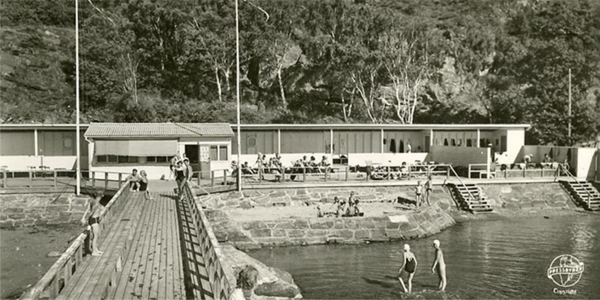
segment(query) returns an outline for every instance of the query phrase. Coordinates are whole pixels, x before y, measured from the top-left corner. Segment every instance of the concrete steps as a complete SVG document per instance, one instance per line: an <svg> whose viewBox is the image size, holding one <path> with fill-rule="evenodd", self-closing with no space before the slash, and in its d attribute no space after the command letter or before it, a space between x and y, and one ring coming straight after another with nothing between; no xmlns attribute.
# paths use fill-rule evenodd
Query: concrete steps
<svg viewBox="0 0 600 300"><path fill-rule="evenodd" d="M567 190L572 198L576 204L582 207L587 210L594 211L600 211L600 193L590 182L584 181L560 181L561 185Z"/></svg>
<svg viewBox="0 0 600 300"><path fill-rule="evenodd" d="M450 189L454 197L457 201L462 209L474 213L489 213L494 211L489 202L486 198L486 196L478 186L474 184L467 184L463 185L449 184Z"/></svg>

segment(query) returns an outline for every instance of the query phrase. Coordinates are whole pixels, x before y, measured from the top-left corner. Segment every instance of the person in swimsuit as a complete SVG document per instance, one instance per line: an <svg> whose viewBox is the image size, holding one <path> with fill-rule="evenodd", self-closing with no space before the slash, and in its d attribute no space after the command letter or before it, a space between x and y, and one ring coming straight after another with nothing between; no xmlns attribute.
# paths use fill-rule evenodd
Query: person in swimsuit
<svg viewBox="0 0 600 300"><path fill-rule="evenodd" d="M420 208L422 199L423 190L423 186L421 182L422 181L418 181L416 188L415 186L416 201L416 205L417 209Z"/></svg>
<svg viewBox="0 0 600 300"><path fill-rule="evenodd" d="M147 173L144 171L146 170L141 170L140 173L139 191L142 192L146 200L154 200L148 188L148 182Z"/></svg>
<svg viewBox="0 0 600 300"><path fill-rule="evenodd" d="M416 270L417 266L417 260L414 254L410 251L410 247L408 244L404 244L404 250L403 261L402 265L399 270L398 278L403 288L404 292L411 293L412 289L412 279ZM408 274L408 290L406 287L402 278L402 270Z"/></svg>
<svg viewBox="0 0 600 300"><path fill-rule="evenodd" d="M440 240L434 240L433 245L435 252L435 259L433 263L431 271L434 273L437 271L440 282L438 288L442 291L444 291L447 283L446 278L446 267L442 251L440 247Z"/></svg>
<svg viewBox="0 0 600 300"><path fill-rule="evenodd" d="M171 177L175 177L175 170L177 163L178 159L178 155L174 155L170 160L170 169L169 176L167 180L168 181L172 180L171 179Z"/></svg>
<svg viewBox="0 0 600 300"><path fill-rule="evenodd" d="M185 170L186 172L186 167L184 166L182 161L177 161L177 165L175 168L176 180L178 187L178 199L182 200L183 196L183 185L184 185L186 181Z"/></svg>
<svg viewBox="0 0 600 300"><path fill-rule="evenodd" d="M137 169L133 169L131 174L124 180L129 181L130 187L130 191L135 192L139 191L139 187L140 177L138 174L138 173Z"/></svg>
<svg viewBox="0 0 600 300"><path fill-rule="evenodd" d="M92 256L100 256L104 253L98 249L98 237L100 233L100 226L99 228L100 216L104 213L105 207L99 203L103 196L103 193L93 192L91 196L93 197L88 201L86 209L82 217L81 221L82 225L89 225L91 228L91 244Z"/></svg>
<svg viewBox="0 0 600 300"><path fill-rule="evenodd" d="M430 200L430 196L432 192L432 177L430 176L428 176L428 178L425 184L425 198L428 206L431 206Z"/></svg>

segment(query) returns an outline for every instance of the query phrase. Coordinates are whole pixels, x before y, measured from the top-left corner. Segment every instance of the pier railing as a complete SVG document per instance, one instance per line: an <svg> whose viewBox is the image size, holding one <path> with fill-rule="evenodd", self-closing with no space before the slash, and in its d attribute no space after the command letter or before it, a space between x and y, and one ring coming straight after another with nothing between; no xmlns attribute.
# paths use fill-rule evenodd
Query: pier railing
<svg viewBox="0 0 600 300"><path fill-rule="evenodd" d="M89 249L86 249L90 243L90 226L87 226L85 230L76 238L62 255L33 287L22 295L19 299L24 300L49 299L55 299L77 270L85 257L89 254ZM100 221L99 225L102 233L106 232L107 227L113 223L115 217L122 209L125 202L121 200L126 198L129 192L128 183L126 180L121 186L117 192L106 205L104 211L100 216Z"/></svg>
<svg viewBox="0 0 600 300"><path fill-rule="evenodd" d="M40 188L58 191L62 188L76 185L76 171L63 169L35 168L31 168L27 170L8 170L4 169L0 171L2 178L2 188L7 189L13 188L17 189L26 187L32 189ZM82 186L88 187L110 189L117 190L125 180L130 173L118 172L92 171L82 170Z"/></svg>
<svg viewBox="0 0 600 300"><path fill-rule="evenodd" d="M228 264L210 224L208 223L207 218L199 204L195 200L195 196L190 186L186 183L184 187L185 200L191 209L192 218L197 232L197 238L200 244L201 252L212 289L214 299L228 299L236 285L236 280L232 269Z"/></svg>

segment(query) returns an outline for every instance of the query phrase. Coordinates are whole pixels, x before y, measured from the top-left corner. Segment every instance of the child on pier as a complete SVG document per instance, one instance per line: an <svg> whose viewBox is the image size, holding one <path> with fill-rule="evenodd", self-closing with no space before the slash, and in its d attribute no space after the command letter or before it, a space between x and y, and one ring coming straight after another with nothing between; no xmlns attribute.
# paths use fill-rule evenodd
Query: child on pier
<svg viewBox="0 0 600 300"><path fill-rule="evenodd" d="M98 249L98 237L100 233L100 226L99 228L100 216L104 213L105 207L99 203L103 196L103 193L99 192L93 192L91 196L94 198L88 200L87 204L86 209L82 217L81 222L84 225L89 224L91 228L91 240L92 256L100 256L104 253Z"/></svg>

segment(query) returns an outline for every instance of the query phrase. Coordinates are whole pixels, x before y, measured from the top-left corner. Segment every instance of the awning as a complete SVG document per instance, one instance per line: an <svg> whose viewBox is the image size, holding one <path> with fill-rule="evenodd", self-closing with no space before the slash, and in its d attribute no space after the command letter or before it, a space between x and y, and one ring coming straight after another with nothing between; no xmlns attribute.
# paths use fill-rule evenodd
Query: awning
<svg viewBox="0 0 600 300"><path fill-rule="evenodd" d="M110 155L133 156L174 156L177 152L177 140L95 140L95 155Z"/></svg>

